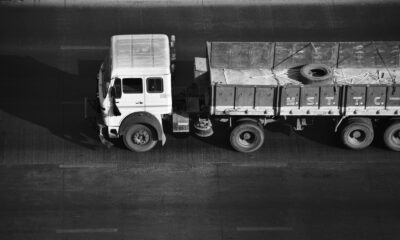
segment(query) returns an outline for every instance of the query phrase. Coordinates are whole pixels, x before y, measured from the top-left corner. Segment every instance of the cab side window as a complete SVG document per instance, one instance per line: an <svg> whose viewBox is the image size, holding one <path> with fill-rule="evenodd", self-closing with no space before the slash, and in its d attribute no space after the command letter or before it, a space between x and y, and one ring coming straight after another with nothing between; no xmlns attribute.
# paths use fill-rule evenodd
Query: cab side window
<svg viewBox="0 0 400 240"><path fill-rule="evenodd" d="M147 78L147 92L150 93L162 93L163 91L163 79L161 78Z"/></svg>
<svg viewBox="0 0 400 240"><path fill-rule="evenodd" d="M143 83L141 78L124 78L123 81L123 93L131 94L134 93L138 94L139 93L143 93Z"/></svg>

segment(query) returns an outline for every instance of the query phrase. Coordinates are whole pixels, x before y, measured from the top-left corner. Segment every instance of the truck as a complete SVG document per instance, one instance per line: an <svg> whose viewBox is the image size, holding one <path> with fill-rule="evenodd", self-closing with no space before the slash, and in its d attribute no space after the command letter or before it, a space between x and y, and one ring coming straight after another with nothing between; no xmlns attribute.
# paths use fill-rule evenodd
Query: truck
<svg viewBox="0 0 400 240"><path fill-rule="evenodd" d="M328 118L334 122L332 130L338 133L344 146L357 150L367 148L382 129L384 144L391 150L400 151L400 42L379 41L359 42L228 42L218 41L206 42L206 57L195 57L194 62L194 73L189 88L177 94L172 83L176 61L175 46L175 36L168 37L164 34L134 34L112 36L110 50L98 73L98 88L97 101L101 112L98 122L100 139L122 138L125 145L129 150L140 152L150 151L159 141L164 145L166 140L165 129L170 127L174 133L193 133L200 137L208 137L218 130L213 127L218 123L230 125L229 141L233 149L245 153L254 152L264 145L265 134L264 127L277 120L284 121L292 125L295 130L302 130L307 126L317 121Z"/></svg>

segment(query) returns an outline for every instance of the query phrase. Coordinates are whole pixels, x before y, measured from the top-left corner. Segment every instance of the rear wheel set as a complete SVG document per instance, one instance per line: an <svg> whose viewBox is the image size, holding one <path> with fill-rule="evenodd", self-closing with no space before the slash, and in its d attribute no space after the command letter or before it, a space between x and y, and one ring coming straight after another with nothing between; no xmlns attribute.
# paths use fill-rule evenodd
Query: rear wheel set
<svg viewBox="0 0 400 240"><path fill-rule="evenodd" d="M340 137L343 144L349 148L357 150L363 149L369 146L373 142L374 138L374 130L373 125L371 120L367 118L354 118L348 120L345 124L340 133ZM390 149L394 151L400 151L400 121L399 120L393 121L385 128L383 135L383 140L386 146Z"/></svg>
<svg viewBox="0 0 400 240"><path fill-rule="evenodd" d="M387 147L392 150L396 151L400 151L400 121L395 121L388 125L388 126L384 132L383 137L384 142Z"/></svg>
<svg viewBox="0 0 400 240"><path fill-rule="evenodd" d="M340 138L343 144L350 149L359 150L367 148L373 142L375 134L372 121L368 118L351 118L344 123L340 133ZM247 121L238 124L237 126L232 129L230 136L230 142L232 147L239 152L249 153L258 150L263 145L265 137L263 128L254 122ZM386 128L383 135L383 139L386 146L390 149L396 151L400 151L400 120L392 121Z"/></svg>
<svg viewBox="0 0 400 240"><path fill-rule="evenodd" d="M369 146L374 141L374 128L371 120L367 118L353 118L348 120L343 125L340 132L340 138L343 144L350 149L360 150ZM230 142L232 147L239 152L249 153L258 150L263 145L265 137L263 128L255 122L246 121L240 123L232 129L230 136ZM150 150L156 146L157 142L154 132L147 125L137 124L130 127L123 136L123 140L125 145L129 150L137 152L145 152ZM395 151L400 151L400 119L392 122L384 129L383 140L388 148Z"/></svg>

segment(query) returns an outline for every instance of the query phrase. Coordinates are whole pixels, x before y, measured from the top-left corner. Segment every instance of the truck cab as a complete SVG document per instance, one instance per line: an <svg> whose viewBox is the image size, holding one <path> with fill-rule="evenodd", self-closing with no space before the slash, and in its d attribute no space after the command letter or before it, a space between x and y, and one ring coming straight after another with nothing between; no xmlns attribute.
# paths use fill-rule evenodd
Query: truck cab
<svg viewBox="0 0 400 240"><path fill-rule="evenodd" d="M168 36L161 34L146 34L144 35L116 35L111 38L111 47L108 55L100 68L98 76L98 95L101 111L101 117L103 126L107 131L109 138L115 138L122 137L126 146L131 150L139 152L147 151L154 147L158 141L165 142L165 136L163 132L162 121L163 115L172 114L171 73L170 42Z"/></svg>

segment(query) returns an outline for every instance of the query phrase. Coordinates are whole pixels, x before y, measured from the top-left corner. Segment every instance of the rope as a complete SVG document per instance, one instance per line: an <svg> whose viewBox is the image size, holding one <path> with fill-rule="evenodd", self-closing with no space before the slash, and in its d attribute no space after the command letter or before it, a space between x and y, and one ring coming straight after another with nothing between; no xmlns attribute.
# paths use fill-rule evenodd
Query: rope
<svg viewBox="0 0 400 240"><path fill-rule="evenodd" d="M393 95L396 89L394 85L396 84L396 82L395 77L393 77L383 58L378 49L375 43L376 42L373 42L375 49L380 59L384 65L384 66L388 72L389 75L392 81L392 93Z"/></svg>
<svg viewBox="0 0 400 240"><path fill-rule="evenodd" d="M277 86L280 87L280 82L276 75L275 70L274 72L274 68L272 69L271 70L273 79L277 82Z"/></svg>
<svg viewBox="0 0 400 240"><path fill-rule="evenodd" d="M312 44L311 42L307 44L301 48L297 50L297 51L290 55L286 58L284 59L275 66L273 66L273 70L276 66L278 66L295 55L304 49L310 46Z"/></svg>

